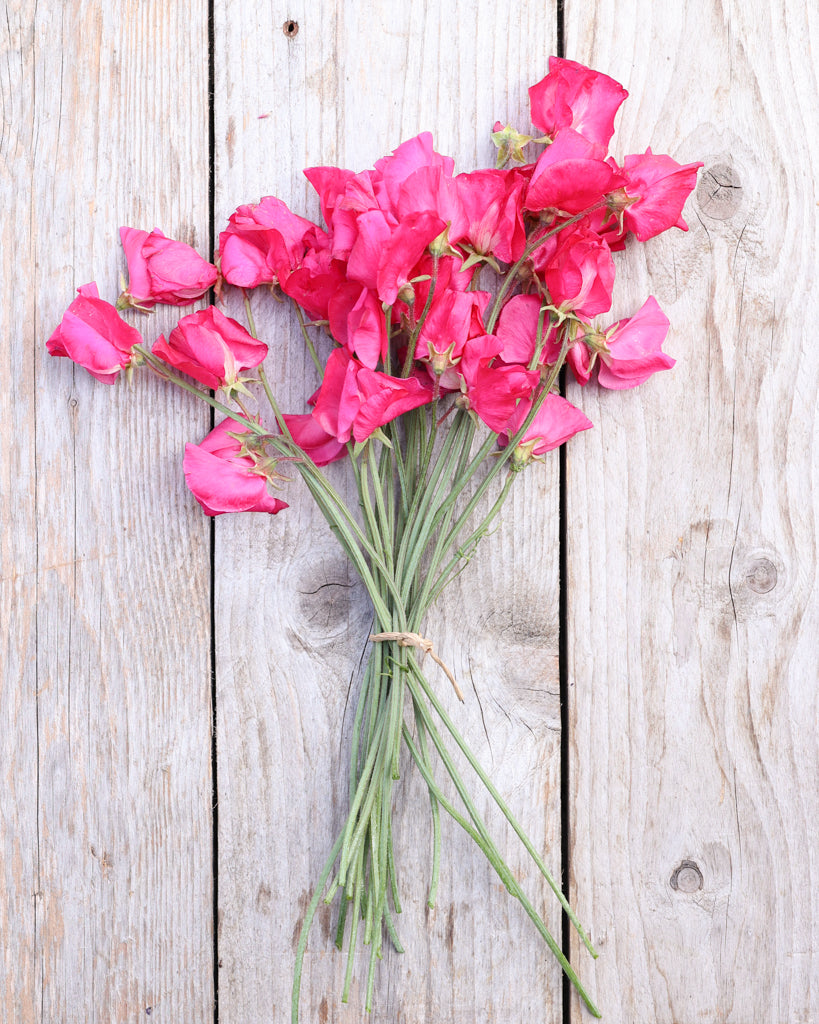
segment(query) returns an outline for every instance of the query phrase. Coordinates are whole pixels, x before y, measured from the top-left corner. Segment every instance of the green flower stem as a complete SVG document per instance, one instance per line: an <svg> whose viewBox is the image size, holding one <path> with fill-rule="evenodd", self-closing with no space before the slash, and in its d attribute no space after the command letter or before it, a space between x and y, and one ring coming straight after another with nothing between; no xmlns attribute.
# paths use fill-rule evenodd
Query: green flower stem
<svg viewBox="0 0 819 1024"><path fill-rule="evenodd" d="M545 401L557 376L565 362L569 344L565 331L558 359L542 389L536 397L528 414L518 431L508 440L506 448L497 455L494 463L458 517L455 524L446 534L441 546L441 551L448 551L457 541L459 535L465 524L497 475L503 470ZM463 490L464 482L472 477L489 453L488 445L495 440L496 435L490 435L462 479L456 481L449 496L439 509L439 513L448 508L452 508Z"/></svg>
<svg viewBox="0 0 819 1024"><path fill-rule="evenodd" d="M439 256L433 255L433 264L426 302L420 318L416 323L411 333L406 355L401 374L402 379L408 377L412 368L418 339L430 309L438 278Z"/></svg>
<svg viewBox="0 0 819 1024"><path fill-rule="evenodd" d="M250 431L259 435L265 435L269 432L259 424L225 405L207 393L194 386L172 371L166 364L156 357L142 345L138 344L133 346L133 351L138 352L153 369L162 377L169 382L192 394L229 418L244 426Z"/></svg>
<svg viewBox="0 0 819 1024"><path fill-rule="evenodd" d="M530 241L526 246L522 255L512 267L507 271L502 284L495 299L489 318L486 323L487 334L492 334L506 294L517 278L519 271L527 259L550 238L562 230L576 223L606 205L606 199L604 195L599 201L563 222L542 235Z"/></svg>
<svg viewBox="0 0 819 1024"><path fill-rule="evenodd" d="M342 1002L346 1004L349 1000L349 992L351 984L357 941L363 885L363 869L359 868L354 881L350 934L348 942L348 955L342 994Z"/></svg>
<svg viewBox="0 0 819 1024"><path fill-rule="evenodd" d="M453 428L448 431L441 450L434 465L429 479L421 482L421 486L414 486L411 495L411 503L407 515L407 524L404 528L396 561L396 579L411 582L411 574L406 569L407 558L418 545L418 535L423 529L428 510L435 500L442 479L449 483L448 479L451 468L459 456L458 441L463 439L463 431L459 429L463 421L459 419ZM402 590L402 597L406 600L406 593Z"/></svg>
<svg viewBox="0 0 819 1024"><path fill-rule="evenodd" d="M494 785L460 734L415 661L410 657L410 673L420 686L425 696L438 715L452 737L522 843L557 898L590 954L596 959L597 954L580 922L559 886L546 867L541 857ZM410 686L415 698L417 688Z"/></svg>
<svg viewBox="0 0 819 1024"><path fill-rule="evenodd" d="M437 787L429 787L429 780L431 776L431 765L426 740L426 731L418 709L414 704L414 712L419 742L418 750L428 775L423 776L428 783L431 812L433 823L433 857L427 905L432 909L436 903L439 879L441 846L440 800L436 791ZM403 728L404 738L412 754L413 746L406 724ZM416 763L419 758L413 753Z"/></svg>
<svg viewBox="0 0 819 1024"><path fill-rule="evenodd" d="M340 851L343 840L343 833L338 836L319 876L319 880L301 926L297 948L291 1002L291 1024L298 1024L298 1011L303 963L310 929L317 909L322 896L322 892Z"/></svg>
<svg viewBox="0 0 819 1024"><path fill-rule="evenodd" d="M292 302L294 307L304 341L312 360L318 371L321 377L324 373L324 368L319 359L313 342L309 335L301 308L296 302Z"/></svg>
<svg viewBox="0 0 819 1024"><path fill-rule="evenodd" d="M448 584L465 568L477 548L479 542L488 532L495 519L500 512L516 476L511 472L507 477L500 495L485 518L472 534L459 546L454 556L436 578L432 572L426 577L422 591L412 608L410 614L416 614L416 607L422 614L434 603Z"/></svg>
<svg viewBox="0 0 819 1024"><path fill-rule="evenodd" d="M394 856L394 850L392 838L391 817L388 839L388 846L387 853L393 903L396 913L401 913L401 905L397 881L397 875ZM394 945L398 948L397 937L391 933ZM402 948L397 951L403 952ZM389 911L387 907L387 913L389 916Z"/></svg>
<svg viewBox="0 0 819 1024"><path fill-rule="evenodd" d="M409 686L416 704L420 709L431 738L477 830L487 846L483 850L497 872L499 864L503 870L498 873L511 895L518 899L589 1010L598 1019L601 1015L585 990L577 975L543 921L521 889L498 852L454 765L438 732L431 720L416 685L410 679ZM459 746L505 816L524 843L527 850L543 873L551 888L562 897L562 893L555 886L541 859L501 798L454 727L438 701L420 669L411 658L410 663L411 673ZM584 941L588 944L583 931L579 929ZM560 902L565 903L565 896Z"/></svg>

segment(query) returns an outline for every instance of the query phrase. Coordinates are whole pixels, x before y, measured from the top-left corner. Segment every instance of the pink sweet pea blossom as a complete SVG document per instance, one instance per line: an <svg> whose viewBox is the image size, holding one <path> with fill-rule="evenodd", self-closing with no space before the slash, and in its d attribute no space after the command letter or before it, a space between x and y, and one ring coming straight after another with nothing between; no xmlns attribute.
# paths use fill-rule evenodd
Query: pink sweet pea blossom
<svg viewBox="0 0 819 1024"><path fill-rule="evenodd" d="M626 157L623 168L626 180L623 190L626 198L622 212L624 226L641 241L654 237L669 228L675 226L683 230L689 229L681 214L685 201L695 186L698 169L704 165L698 162L681 166L668 155L654 154L649 147L643 155L637 154ZM617 205L615 197L613 205Z"/></svg>
<svg viewBox="0 0 819 1024"><path fill-rule="evenodd" d="M450 241L466 241L478 254L492 256L505 263L513 263L522 255L526 240L523 218L522 200L527 181L517 170L495 170L487 169L459 175L455 178L466 219L466 227L462 235L456 236L450 231Z"/></svg>
<svg viewBox="0 0 819 1024"><path fill-rule="evenodd" d="M64 356L83 366L98 380L104 383L113 384L121 369L130 365L133 357L132 348L143 340L138 331L121 318L113 305L100 299L96 284L92 282L78 288L79 297L71 303L62 320L47 342L48 352L54 356Z"/></svg>
<svg viewBox="0 0 819 1024"><path fill-rule="evenodd" d="M153 346L153 354L212 389L216 390L236 383L239 371L258 366L267 356L268 348L266 344L250 335L240 323L224 315L213 305L180 319L167 340L161 334Z"/></svg>
<svg viewBox="0 0 819 1024"><path fill-rule="evenodd" d="M447 224L439 217L430 211L410 214L400 223L384 246L379 258L377 273L377 290L379 298L390 305L394 303L400 290L409 282L413 269L434 239L442 233Z"/></svg>
<svg viewBox="0 0 819 1024"><path fill-rule="evenodd" d="M539 371L529 372L523 365L492 365L501 348L502 344L498 338L487 335L479 339L473 339L465 351L459 369L463 380L462 387L463 396L458 403L474 412L490 429L498 433L504 430L518 403L529 399L539 379Z"/></svg>
<svg viewBox="0 0 819 1024"><path fill-rule="evenodd" d="M669 322L653 296L650 296L638 312L631 318L620 320L605 332L605 346L599 352L599 367L598 380L601 385L610 389L625 389L634 387L644 382L655 372L673 367L676 361L660 350L669 328Z"/></svg>
<svg viewBox="0 0 819 1024"><path fill-rule="evenodd" d="M562 130L571 128L589 140L607 146L613 134L615 114L628 94L621 85L609 77L573 61L552 56L549 60L549 73L544 79L529 89L531 116L532 122L546 135L553 138Z"/></svg>
<svg viewBox="0 0 819 1024"><path fill-rule="evenodd" d="M528 366L536 351L538 325L542 301L538 295L516 295L505 304L499 317L495 333L503 346L499 358L506 363L516 363ZM550 364L556 362L560 350L556 330L546 315L543 326L543 343L540 362Z"/></svg>
<svg viewBox="0 0 819 1024"><path fill-rule="evenodd" d="M422 132L417 136L406 141L397 147L389 156L382 158L376 162L372 174L376 196L382 209L397 214L400 194L402 186L412 173L423 167L440 168L446 176L452 177L455 161L450 157L439 154L434 150L432 135L428 132Z"/></svg>
<svg viewBox="0 0 819 1024"><path fill-rule="evenodd" d="M519 450L524 449L527 457L537 457L561 445L582 430L590 429L593 425L581 411L557 394L550 393L545 399L542 405L518 446ZM500 434L498 440L503 448L509 443L509 438L519 430L531 410L531 403L528 399L520 402L508 422L504 433Z"/></svg>
<svg viewBox="0 0 819 1024"><path fill-rule="evenodd" d="M335 437L326 433L311 412L306 414L284 414L283 418L295 441L304 452L310 456L317 466L323 466L343 458L347 455L347 445L337 441Z"/></svg>
<svg viewBox="0 0 819 1024"><path fill-rule="evenodd" d="M604 147L589 141L573 129L565 129L558 135L553 143L544 150L536 164L525 199L525 208L531 211L554 209L570 214L575 214L591 207L606 195L624 184L625 178L617 167L606 161Z"/></svg>
<svg viewBox="0 0 819 1024"><path fill-rule="evenodd" d="M335 339L366 366L372 369L386 356L388 344L385 315L375 293L354 281L348 281L338 287L328 303L328 317L330 330Z"/></svg>
<svg viewBox="0 0 819 1024"><path fill-rule="evenodd" d="M177 306L187 305L204 295L216 282L218 275L216 268L206 261L188 245L168 238L158 229L149 232L129 227L120 227L120 235L128 264L129 284L117 303L119 307L136 306L150 310L157 302Z"/></svg>
<svg viewBox="0 0 819 1024"><path fill-rule="evenodd" d="M469 339L484 335L483 314L492 295L488 292L470 291L466 292L449 289L442 290L436 289L430 308L419 335L415 355L416 359L429 361L436 372L440 372L459 361Z"/></svg>
<svg viewBox="0 0 819 1024"><path fill-rule="evenodd" d="M326 234L311 221L293 214L285 204L275 197L264 197L258 204L241 206L230 216L228 228L219 235L220 272L227 283L244 288L252 288L264 283L282 282L302 263L306 250L310 246L326 247Z"/></svg>
<svg viewBox="0 0 819 1024"><path fill-rule="evenodd" d="M583 317L594 316L610 310L615 268L610 251L604 240L580 223L551 237L533 253L533 265L537 274L546 285L554 305Z"/></svg>
<svg viewBox="0 0 819 1024"><path fill-rule="evenodd" d="M404 379L392 377L364 366L343 349L336 349L331 354L326 365L324 378L312 413L325 432L343 444L353 438L357 443L365 440L379 427L384 425L403 413L432 401L432 390L413 377Z"/></svg>
<svg viewBox="0 0 819 1024"><path fill-rule="evenodd" d="M268 494L266 477L257 472L253 458L240 455L241 443L229 434L242 434L246 429L234 420L225 419L199 445L187 444L183 462L186 483L206 514L213 516L225 513L246 511L276 513L288 507L286 503Z"/></svg>

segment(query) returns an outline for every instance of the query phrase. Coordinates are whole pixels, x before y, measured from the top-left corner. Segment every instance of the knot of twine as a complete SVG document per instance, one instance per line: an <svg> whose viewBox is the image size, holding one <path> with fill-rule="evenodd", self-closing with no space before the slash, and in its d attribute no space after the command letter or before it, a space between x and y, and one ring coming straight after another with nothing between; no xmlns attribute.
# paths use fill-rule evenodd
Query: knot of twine
<svg viewBox="0 0 819 1024"><path fill-rule="evenodd" d="M463 702L464 696L452 672L434 650L432 641L416 633L408 632L385 632L369 636L369 639L374 642L395 641L399 646L418 648L424 654L429 654L439 667L444 671L452 685L458 699Z"/></svg>

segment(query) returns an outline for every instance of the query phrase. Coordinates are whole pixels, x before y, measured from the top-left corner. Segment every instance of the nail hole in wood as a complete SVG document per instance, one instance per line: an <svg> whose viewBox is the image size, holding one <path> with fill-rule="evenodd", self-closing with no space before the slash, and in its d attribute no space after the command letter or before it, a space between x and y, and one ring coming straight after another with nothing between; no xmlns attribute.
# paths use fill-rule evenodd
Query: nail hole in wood
<svg viewBox="0 0 819 1024"><path fill-rule="evenodd" d="M286 20L283 26L283 33L289 38L293 38L298 34L299 28L298 23L292 20Z"/></svg>

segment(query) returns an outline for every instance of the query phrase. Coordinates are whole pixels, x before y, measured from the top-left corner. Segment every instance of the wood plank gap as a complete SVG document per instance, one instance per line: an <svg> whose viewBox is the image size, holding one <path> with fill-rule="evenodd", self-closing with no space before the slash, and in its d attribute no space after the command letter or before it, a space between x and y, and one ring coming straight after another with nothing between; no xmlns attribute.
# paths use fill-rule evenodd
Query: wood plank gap
<svg viewBox="0 0 819 1024"><path fill-rule="evenodd" d="M566 474L566 450L564 445L559 448L559 519L558 542L559 576L559 617L558 660L560 703L560 826L561 848L561 887L565 896L570 899L570 752L569 735L570 717L568 657L568 551L567 544L568 516ZM562 1024L571 1024L571 984L565 972L562 976ZM571 963L571 924L565 913L561 917L561 949ZM561 392L566 390L561 382Z"/></svg>
<svg viewBox="0 0 819 1024"><path fill-rule="evenodd" d="M211 720L212 847L213 941L212 961L213 991L213 1023L219 1024L219 820L217 721L216 643L216 539L215 520L211 517L209 524L210 592L210 646ZM208 50L208 233L209 259L214 263L216 255L215 204L215 59L214 0L208 0L207 28ZM210 429L215 426L214 409L210 409ZM211 303L216 300L212 291L209 296Z"/></svg>

